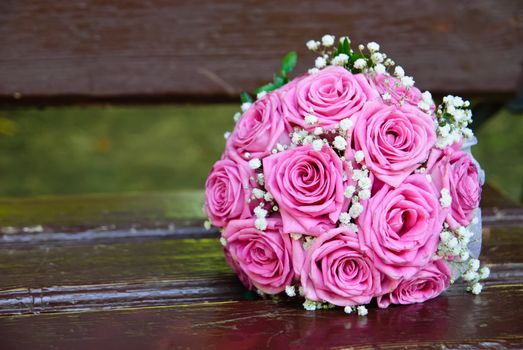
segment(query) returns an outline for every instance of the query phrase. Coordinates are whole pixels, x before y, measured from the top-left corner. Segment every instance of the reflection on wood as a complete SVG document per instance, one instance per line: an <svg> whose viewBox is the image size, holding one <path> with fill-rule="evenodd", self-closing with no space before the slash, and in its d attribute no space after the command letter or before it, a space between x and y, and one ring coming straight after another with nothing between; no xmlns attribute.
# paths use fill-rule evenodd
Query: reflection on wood
<svg viewBox="0 0 523 350"><path fill-rule="evenodd" d="M464 293L464 285L458 283L442 296L424 304L397 307L381 310L374 306L365 318L344 314L342 310L307 312L296 302L282 296L279 301L263 300L253 293L247 293L224 261L216 230L206 231L202 228L202 213L179 199L188 194L100 196L0 201L0 349L76 348L215 348L232 349L255 348L317 348L344 347L365 348L372 343L384 348L425 347L498 348L523 347L523 324L515 311L523 299L523 210L516 204L503 198L492 188L486 186L483 197L484 223L482 260L492 268L492 275L480 297ZM189 214L189 221L176 213L177 209ZM201 194L191 194L192 198L201 199Z"/></svg>
<svg viewBox="0 0 523 350"><path fill-rule="evenodd" d="M514 311L514 306L521 303L521 281L516 284L487 289L481 296L475 297L464 293L442 296L422 304L394 307L383 310L372 308L367 317L359 317L355 314L347 315L340 309L317 312L309 312L302 309L299 304L286 301L278 302L260 300L247 302L200 303L167 307L109 311L41 315L24 317L8 317L0 319L0 344L4 350L27 348L36 349L56 348L93 349L101 346L108 349L287 349L316 349L349 347L357 349L367 349L372 346L388 349L402 349L408 346L440 349L451 348L468 349L472 348L501 349L510 347L519 348L523 345L523 328L519 314Z"/></svg>

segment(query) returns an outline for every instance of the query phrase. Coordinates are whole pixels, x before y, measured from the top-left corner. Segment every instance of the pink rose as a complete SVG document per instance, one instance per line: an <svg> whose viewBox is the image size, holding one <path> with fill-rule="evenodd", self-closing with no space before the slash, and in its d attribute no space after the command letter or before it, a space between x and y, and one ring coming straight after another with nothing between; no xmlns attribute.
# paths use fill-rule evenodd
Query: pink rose
<svg viewBox="0 0 523 350"><path fill-rule="evenodd" d="M317 236L326 230L335 226L342 211L346 211L349 202L344 196L344 171L342 161L331 148L324 146L320 151L316 151L310 146L301 146L263 158L263 166L266 188L272 195L278 204L283 223L284 233L299 233Z"/></svg>
<svg viewBox="0 0 523 350"><path fill-rule="evenodd" d="M365 156L365 164L374 174L380 180L392 186L396 187L426 160L430 150L436 140L434 125L432 118L417 108L410 106L387 106L378 102L369 102L364 107L362 111L358 113L354 127L354 142L356 150L362 150Z"/></svg>
<svg viewBox="0 0 523 350"><path fill-rule="evenodd" d="M426 164L426 172L431 178L433 184L439 193L443 188L449 188L449 162L450 154L456 150L451 147L447 147L444 149L433 147L430 152Z"/></svg>
<svg viewBox="0 0 523 350"><path fill-rule="evenodd" d="M481 187L479 182L478 169L472 158L468 153L462 151L458 151L451 154L449 162L450 172L449 176L450 192L452 199L450 214L448 220L450 227L457 227L458 225L467 226L471 223L474 210L479 206L481 197Z"/></svg>
<svg viewBox="0 0 523 350"><path fill-rule="evenodd" d="M440 207L438 194L425 175L410 175L397 189L385 185L372 197L368 200L357 222L361 232L357 235L365 250L374 252L376 267L392 279L408 278L413 275L432 258L436 251L439 240L439 234L442 228L444 217Z"/></svg>
<svg viewBox="0 0 523 350"><path fill-rule="evenodd" d="M251 192L250 188L254 185L249 178L253 173L246 163L238 163L229 159L222 159L215 163L210 172L206 182L205 201L205 209L206 213L213 225L220 227L225 226L231 219L246 218L253 216L248 201Z"/></svg>
<svg viewBox="0 0 523 350"><path fill-rule="evenodd" d="M254 290L254 286L246 273L241 269L239 265L232 257L228 248L224 246L224 253L225 259L227 263L233 270L236 274L246 289L250 290Z"/></svg>
<svg viewBox="0 0 523 350"><path fill-rule="evenodd" d="M401 281L394 291L377 298L379 307L384 308L388 307L390 303L397 304L407 304L420 303L436 297L449 287L451 276L451 272L446 263L442 260L438 260L430 262L410 278Z"/></svg>
<svg viewBox="0 0 523 350"><path fill-rule="evenodd" d="M450 147L448 147L443 150L433 150L427 163L427 168L436 186L440 190L444 188L448 188L452 199L450 209L447 216L447 222L452 229L456 229L460 226L466 226L470 225L474 214L474 210L479 206L481 197L481 187L478 172L478 168L470 155L466 152Z"/></svg>
<svg viewBox="0 0 523 350"><path fill-rule="evenodd" d="M353 74L341 67L332 66L324 69L317 73L309 76L286 88L282 95L287 120L292 124L308 130L318 127L331 128L343 119L351 117L362 108L367 101L379 98L377 92L371 88L363 74ZM313 125L306 123L305 118L309 113L317 117L317 122Z"/></svg>
<svg viewBox="0 0 523 350"><path fill-rule="evenodd" d="M302 272L301 281L306 298L315 301L326 301L339 306L351 306L369 303L372 298L380 289L381 273L375 268L373 259L369 253L361 250L357 235L345 226L331 230L315 239L311 247L307 250Z"/></svg>
<svg viewBox="0 0 523 350"><path fill-rule="evenodd" d="M238 220L231 221L226 227L222 235L226 239L229 252L232 259L245 274L254 286L265 293L272 294L276 294L284 290L286 286L291 285L294 277L294 269L292 265L292 244L290 236L281 232L281 220L276 218L269 218L267 221L267 229L263 232L255 228L254 219Z"/></svg>
<svg viewBox="0 0 523 350"><path fill-rule="evenodd" d="M275 93L270 93L258 100L246 111L238 122L227 141L226 148L226 154L234 160L245 161L251 158L261 158L271 153L277 143L284 144L290 144L289 132L291 131L289 126L286 131L279 95ZM250 154L249 157L245 157L246 152Z"/></svg>
<svg viewBox="0 0 523 350"><path fill-rule="evenodd" d="M418 108L418 104L422 101L423 97L419 89L414 86L408 87L401 83L401 80L393 76L382 74L370 74L368 77L370 85L376 89L382 97L386 93L390 94L390 99L386 100L383 100L384 103L394 105L400 105L407 104ZM430 107L431 112L435 110L435 105L432 100Z"/></svg>
<svg viewBox="0 0 523 350"><path fill-rule="evenodd" d="M292 89L294 89L296 85L304 79L305 79L311 75L309 73L305 73L298 76L291 80L287 83L278 89L273 92L275 92L280 94Z"/></svg>

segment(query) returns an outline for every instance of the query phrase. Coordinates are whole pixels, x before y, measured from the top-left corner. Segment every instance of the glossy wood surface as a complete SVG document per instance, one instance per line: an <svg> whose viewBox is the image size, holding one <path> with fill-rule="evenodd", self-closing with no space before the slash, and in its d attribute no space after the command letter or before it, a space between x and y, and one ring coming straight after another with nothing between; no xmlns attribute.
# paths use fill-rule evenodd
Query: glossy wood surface
<svg viewBox="0 0 523 350"><path fill-rule="evenodd" d="M437 299L418 305L392 307L383 311L372 305L366 318L344 314L342 310L312 312L304 311L299 303L282 296L277 300L263 300L253 292L246 292L224 261L216 230L206 231L202 228L201 193L140 194L30 199L0 200L0 349L253 349L264 348L277 349L370 348L375 347L391 349L414 348L502 349L523 347L523 321L519 309L523 301L523 209L487 185L483 194L484 222L482 261L491 267L493 273L480 297L465 293L463 284L458 283Z"/></svg>
<svg viewBox="0 0 523 350"><path fill-rule="evenodd" d="M354 1L333 0L241 1L140 0L122 1L89 0L83 1L23 0L2 0L0 4L0 94L1 101L15 103L36 103L94 101L124 101L128 102L237 99L237 94L244 89L249 91L271 80L279 65L279 58L291 50L297 50L300 56L298 71L302 72L313 63L314 55L306 52L305 41L328 33L339 35L349 34L355 43L379 42L383 50L415 77L418 86L436 93L514 93L518 87L523 56L523 3L519 0L404 0L391 2L376 0Z"/></svg>

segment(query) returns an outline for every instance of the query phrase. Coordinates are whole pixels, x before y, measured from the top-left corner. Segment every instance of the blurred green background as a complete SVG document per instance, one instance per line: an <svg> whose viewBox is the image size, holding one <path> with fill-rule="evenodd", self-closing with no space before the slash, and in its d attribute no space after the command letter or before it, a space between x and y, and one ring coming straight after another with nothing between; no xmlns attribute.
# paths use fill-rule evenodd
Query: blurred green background
<svg viewBox="0 0 523 350"><path fill-rule="evenodd" d="M5 108L0 111L0 196L9 197L111 192L158 191L189 189L203 189L206 176L214 161L218 159L224 147L224 132L233 128L232 116L240 107L235 104L217 104L211 105L108 106L50 107L44 109L32 108ZM485 122L476 133L480 143L472 149L475 155L487 172L487 181L517 201L523 202L523 118L503 110Z"/></svg>

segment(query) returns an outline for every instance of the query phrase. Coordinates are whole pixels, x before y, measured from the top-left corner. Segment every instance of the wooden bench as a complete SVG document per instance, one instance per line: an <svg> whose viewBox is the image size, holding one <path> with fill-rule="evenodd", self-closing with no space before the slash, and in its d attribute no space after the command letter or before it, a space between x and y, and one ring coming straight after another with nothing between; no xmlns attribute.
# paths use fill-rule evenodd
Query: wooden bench
<svg viewBox="0 0 523 350"><path fill-rule="evenodd" d="M286 348L365 347L373 344L388 348L401 348L405 346L451 347L466 346L479 348L521 346L523 341L523 327L519 313L515 312L523 300L523 258L523 208L505 199L487 185L483 194L484 222L484 244L482 260L492 268L492 274L483 293L476 297L464 292L464 285L458 283L441 297L423 304L389 308L383 311L373 307L366 318L344 314L342 310L311 312L303 310L300 304L284 298L278 301L264 300L244 289L224 261L217 232L203 230L201 217L187 218L201 202L181 193L121 195L104 195L63 198L0 200L1 239L0 244L0 349L68 348L87 349L101 346L105 348Z"/></svg>
<svg viewBox="0 0 523 350"><path fill-rule="evenodd" d="M96 102L105 101L117 102L210 101L237 101L238 93L243 90L251 91L270 80L279 67L279 59L290 50L297 50L299 55L297 71L303 71L312 65L314 56L306 52L305 41L325 34L350 35L354 43L379 42L383 50L414 76L419 86L438 94L452 93L502 98L513 95L519 85L523 55L523 6L519 0L454 0L428 1L401 0L394 3L372 0L353 2L335 0L321 1L288 0L283 2L259 1L223 1L203 0L195 4L191 1L95 1L9 0L0 2L0 96L2 101L15 104Z"/></svg>
<svg viewBox="0 0 523 350"><path fill-rule="evenodd" d="M492 268L492 275L480 297L465 293L460 283L438 298L423 304L385 309L371 308L367 317L345 314L340 310L309 312L289 299L265 300L244 289L224 261L216 230L203 230L202 200L202 192L152 193L18 199L0 199L0 349L187 348L372 348L523 348L523 319L517 311L523 301L523 209L486 185L483 196L484 245L482 260ZM242 89L251 90L270 79L285 51L298 48L300 72L314 59L306 53L302 43L325 33L350 34L354 42L376 41L417 80L417 84L438 94L458 93L492 105L506 102L517 90L523 56L523 7L519 0L435 1L328 1L242 2L205 0L201 2L163 0L96 2L8 0L0 3L0 103L11 106L86 103L135 103L232 101Z"/></svg>

